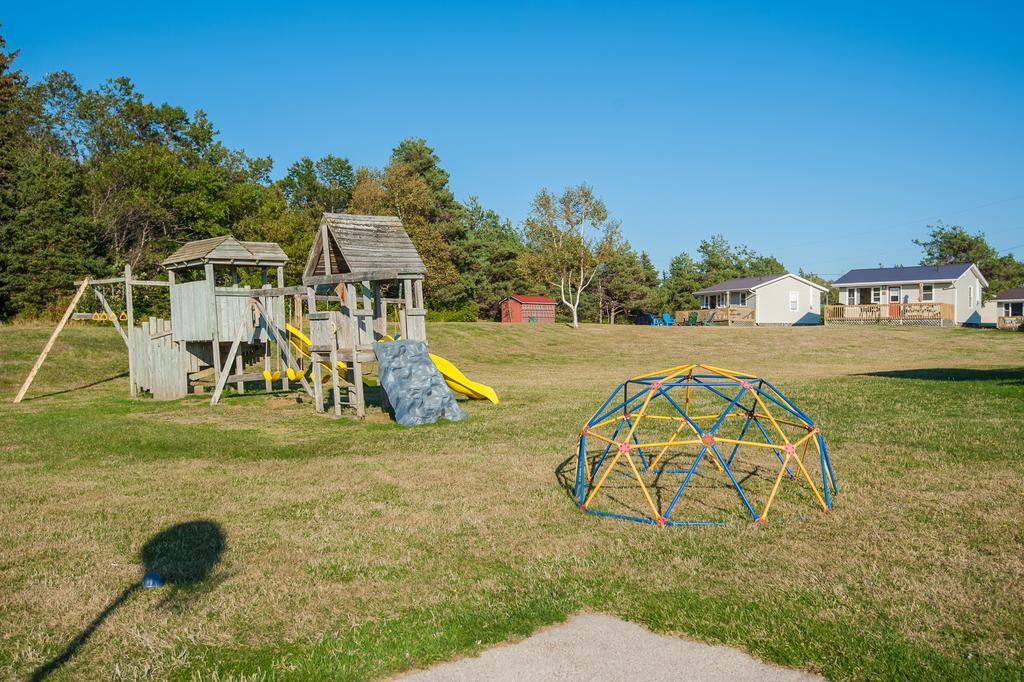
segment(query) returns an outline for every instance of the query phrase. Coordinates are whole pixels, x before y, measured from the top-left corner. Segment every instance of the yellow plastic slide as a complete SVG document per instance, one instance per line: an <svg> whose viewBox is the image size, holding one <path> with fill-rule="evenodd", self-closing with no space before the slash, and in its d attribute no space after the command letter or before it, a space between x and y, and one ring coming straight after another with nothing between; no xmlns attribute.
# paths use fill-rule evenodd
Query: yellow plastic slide
<svg viewBox="0 0 1024 682"><path fill-rule="evenodd" d="M499 400L493 388L468 379L456 366L446 359L434 354L430 354L431 359L445 380L446 384L454 391L474 399L486 399L494 404L498 404Z"/></svg>
<svg viewBox="0 0 1024 682"><path fill-rule="evenodd" d="M309 350L311 343L310 339L300 330L290 324L286 324L286 328L289 338L289 343L295 351L307 360L311 360L311 356ZM287 372L288 378L293 381L298 379L302 374L289 366ZM343 361L338 361L338 368L343 371L347 369L347 365ZM330 364L323 362L318 363L328 372L330 372Z"/></svg>
<svg viewBox="0 0 1024 682"><path fill-rule="evenodd" d="M442 375L446 383L453 391L474 399L485 399L494 404L498 404L499 400L493 388L468 379L455 365L443 357L433 354L428 354ZM396 340L390 335L386 335L379 341L392 341Z"/></svg>

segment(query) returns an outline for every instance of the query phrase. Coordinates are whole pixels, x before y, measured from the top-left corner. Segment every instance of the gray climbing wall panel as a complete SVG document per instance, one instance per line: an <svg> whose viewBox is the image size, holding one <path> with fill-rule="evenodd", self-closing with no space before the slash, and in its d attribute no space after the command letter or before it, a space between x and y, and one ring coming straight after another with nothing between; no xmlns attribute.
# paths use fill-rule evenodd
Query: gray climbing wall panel
<svg viewBox="0 0 1024 682"><path fill-rule="evenodd" d="M453 421L466 419L468 415L459 407L452 392L431 360L424 341L403 340L394 342L373 343L373 348L378 361L380 382L394 410L396 422L408 426L434 423L441 418Z"/></svg>

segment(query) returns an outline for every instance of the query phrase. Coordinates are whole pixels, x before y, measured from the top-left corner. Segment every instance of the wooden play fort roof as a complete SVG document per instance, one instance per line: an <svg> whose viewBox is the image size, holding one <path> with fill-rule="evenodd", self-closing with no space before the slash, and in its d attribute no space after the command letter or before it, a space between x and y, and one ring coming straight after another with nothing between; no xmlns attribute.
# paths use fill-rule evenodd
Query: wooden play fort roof
<svg viewBox="0 0 1024 682"><path fill-rule="evenodd" d="M426 268L416 249L398 217L328 213L324 213L307 262L304 278L353 273L391 273L395 276L404 275L421 275L426 273ZM330 273L325 271L323 240L325 235L329 244L330 262ZM371 279L380 279L384 277L367 277Z"/></svg>
<svg viewBox="0 0 1024 682"><path fill-rule="evenodd" d="M255 242L239 241L230 235L189 242L160 263L167 270L178 269L211 263L217 265L262 266L276 266L283 265L288 261L288 257L278 244L270 242Z"/></svg>

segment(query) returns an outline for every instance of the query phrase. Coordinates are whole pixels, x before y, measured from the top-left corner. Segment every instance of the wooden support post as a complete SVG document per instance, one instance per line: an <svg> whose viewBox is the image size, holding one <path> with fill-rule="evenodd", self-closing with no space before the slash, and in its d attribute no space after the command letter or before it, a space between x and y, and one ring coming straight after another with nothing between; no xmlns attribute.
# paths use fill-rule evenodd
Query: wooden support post
<svg viewBox="0 0 1024 682"><path fill-rule="evenodd" d="M351 365L355 387L356 400L354 405L357 417L361 419L365 417L365 402L363 376L360 360L358 358L358 352L353 352Z"/></svg>
<svg viewBox="0 0 1024 682"><path fill-rule="evenodd" d="M400 313L400 325L403 338L413 338L410 326L409 312L413 307L412 282L409 278L402 281L402 293L404 301L404 305Z"/></svg>
<svg viewBox="0 0 1024 682"><path fill-rule="evenodd" d="M341 327L338 331L339 343L343 348L351 348L355 356L358 334L358 319L355 313L355 291L354 284L340 283L337 292L342 302L342 314ZM353 362L348 362L346 374L348 401L351 406L356 406L358 396L355 385L356 381Z"/></svg>
<svg viewBox="0 0 1024 682"><path fill-rule="evenodd" d="M282 366L281 360L283 353L279 352L277 359L277 368L281 376L282 388L286 391L290 390L289 381L287 374L286 368ZM277 285L279 289L284 287L284 266L277 266ZM281 302L282 321L287 321L286 303L287 297L282 295ZM268 336L268 344L269 342L269 334Z"/></svg>
<svg viewBox="0 0 1024 682"><path fill-rule="evenodd" d="M374 341L373 326L373 318L367 318L366 313L373 313L370 284L367 280L361 283L361 307L361 313L358 317L359 321L360 334L357 345L362 345Z"/></svg>
<svg viewBox="0 0 1024 682"><path fill-rule="evenodd" d="M129 376L130 398L136 398L138 394L138 390L133 349L133 341L135 332L134 323L133 291L132 280L132 270L130 264L125 264L125 302L128 345L128 356ZM174 280L174 274L172 270L169 274L169 283L173 284Z"/></svg>
<svg viewBox="0 0 1024 682"><path fill-rule="evenodd" d="M89 282L89 277L83 279L64 314L37 359L25 381L21 387L14 400L15 404L20 403L31 385L36 375L52 348L57 338L66 325L77 305Z"/></svg>
<svg viewBox="0 0 1024 682"><path fill-rule="evenodd" d="M235 373L240 376L244 373L244 360L241 353L236 353L234 359ZM236 383L236 388L239 393L244 393L245 383L243 379L239 379ZM225 374L227 371L227 367L230 366L230 359L227 359L225 367Z"/></svg>
<svg viewBox="0 0 1024 682"><path fill-rule="evenodd" d="M308 286L306 295L307 301L308 313L317 312L316 301L316 288L312 286Z"/></svg>
<svg viewBox="0 0 1024 682"><path fill-rule="evenodd" d="M231 264L230 269L231 287L237 289L239 286L239 275L237 266ZM235 369L235 373L240 376L244 374L244 360L241 354L236 354L234 363ZM244 393L244 389L245 383L243 379L239 379L236 383L236 389L240 394ZM228 372L231 362L229 358L225 364L224 370Z"/></svg>
<svg viewBox="0 0 1024 682"><path fill-rule="evenodd" d="M218 382L221 374L220 341L219 343L218 319L215 288L216 290L215 273L213 264L207 263L204 267L205 274L209 289L208 313L212 326L212 359L215 377Z"/></svg>
<svg viewBox="0 0 1024 682"><path fill-rule="evenodd" d="M414 282L414 302L417 308L425 308L424 303L423 286L422 288L423 280L417 278Z"/></svg>
<svg viewBox="0 0 1024 682"><path fill-rule="evenodd" d="M320 227L322 252L324 260L324 272L327 277L333 274L330 259L329 232L326 222L323 222Z"/></svg>
<svg viewBox="0 0 1024 682"><path fill-rule="evenodd" d="M341 403L338 368L338 352L336 347L333 347L330 354L333 408L335 416L341 416Z"/></svg>
<svg viewBox="0 0 1024 682"><path fill-rule="evenodd" d="M303 327L303 301L301 295L294 295L293 308L293 326L297 329L301 331ZM296 366L297 370L304 371L304 360L300 357Z"/></svg>
<svg viewBox="0 0 1024 682"><path fill-rule="evenodd" d="M272 391L273 385L272 379L266 378L271 372L271 361L270 348L271 342L268 330L263 341L263 363L265 375L265 389L268 392ZM261 270L261 278L262 288L266 289L269 288L268 275L268 268L264 266ZM276 306L274 301L266 301L271 314L276 312ZM268 327L271 321L265 321Z"/></svg>
<svg viewBox="0 0 1024 682"><path fill-rule="evenodd" d="M383 304L381 300L381 288L380 283L375 281L372 285L373 326L375 340L387 334L386 304Z"/></svg>
<svg viewBox="0 0 1024 682"><path fill-rule="evenodd" d="M313 388L314 394L315 411L319 414L324 412L324 400L322 384L322 371L321 364L319 360L319 353L310 350L310 361L312 365Z"/></svg>
<svg viewBox="0 0 1024 682"><path fill-rule="evenodd" d="M222 392L226 384L229 373L228 368L238 352L242 337L245 333L247 327L246 320L243 318L240 322L239 326L225 361L224 371L220 375L217 382L215 390L211 399L211 406L216 405L219 401Z"/></svg>
<svg viewBox="0 0 1024 682"><path fill-rule="evenodd" d="M426 332L425 305L423 291L423 279L416 279L414 282L414 304L417 310L416 320L417 332L418 336L414 337L422 341L426 341Z"/></svg>

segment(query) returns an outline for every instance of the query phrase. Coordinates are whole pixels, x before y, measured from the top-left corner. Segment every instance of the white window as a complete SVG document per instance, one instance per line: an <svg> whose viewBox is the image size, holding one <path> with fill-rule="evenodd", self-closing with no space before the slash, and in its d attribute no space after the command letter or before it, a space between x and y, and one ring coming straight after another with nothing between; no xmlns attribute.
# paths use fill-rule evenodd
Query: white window
<svg viewBox="0 0 1024 682"><path fill-rule="evenodd" d="M974 291L973 286L968 286L968 306L973 308L974 304Z"/></svg>
<svg viewBox="0 0 1024 682"><path fill-rule="evenodd" d="M933 301L933 285L929 284L924 284L922 290L922 301Z"/></svg>
<svg viewBox="0 0 1024 682"><path fill-rule="evenodd" d="M789 311L797 311L799 307L799 291L789 291Z"/></svg>
<svg viewBox="0 0 1024 682"><path fill-rule="evenodd" d="M856 301L855 300L855 290L851 288L846 290L847 305L855 305Z"/></svg>
<svg viewBox="0 0 1024 682"><path fill-rule="evenodd" d="M871 303L880 303L882 295L882 287L873 287L871 295Z"/></svg>
<svg viewBox="0 0 1024 682"><path fill-rule="evenodd" d="M744 292L740 293L739 301L739 305L744 308L746 305L746 294L747 293Z"/></svg>

